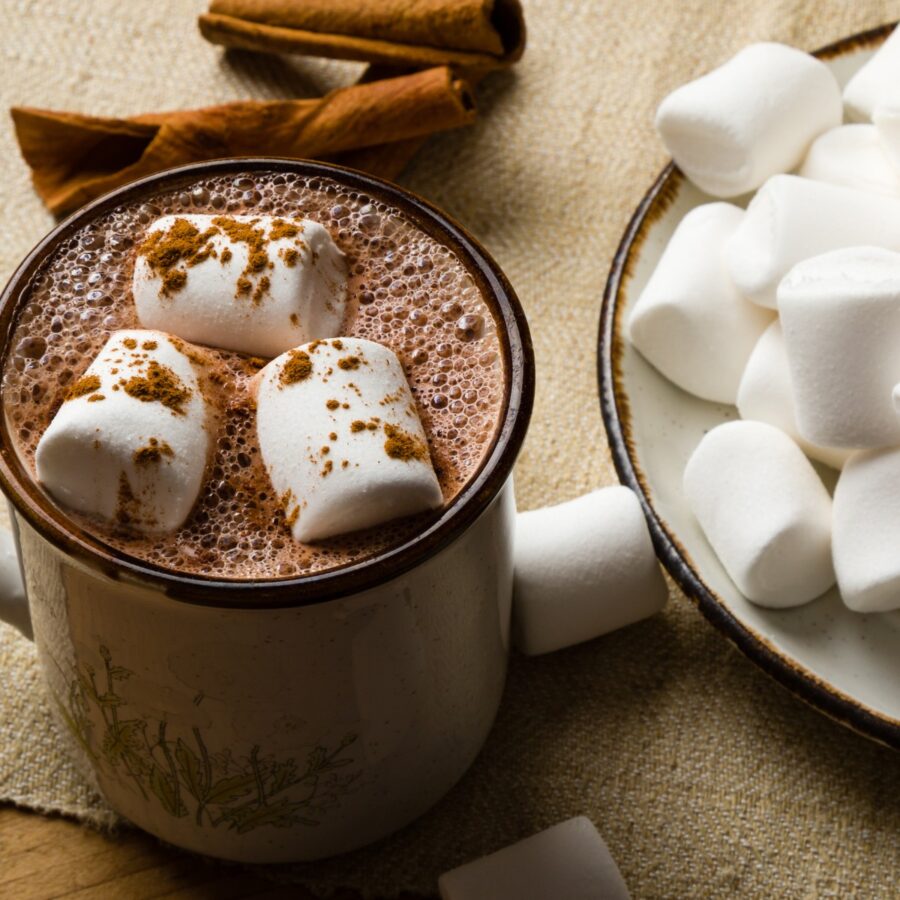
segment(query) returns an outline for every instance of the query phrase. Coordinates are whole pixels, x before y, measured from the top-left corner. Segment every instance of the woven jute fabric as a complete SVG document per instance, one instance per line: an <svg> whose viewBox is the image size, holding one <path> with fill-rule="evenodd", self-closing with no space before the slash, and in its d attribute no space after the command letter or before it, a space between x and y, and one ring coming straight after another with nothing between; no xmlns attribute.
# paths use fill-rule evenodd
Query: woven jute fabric
<svg viewBox="0 0 900 900"><path fill-rule="evenodd" d="M705 622L688 599L673 589L668 610L653 619L581 646L539 659L514 658L497 724L473 770L434 810L401 833L359 853L313 865L272 869L271 876L303 883L322 893L343 885L373 896L434 892L438 873L579 813L589 816L602 832L635 897L895 898L900 890L900 757L825 719L768 679ZM724 60L751 40L778 40L808 49L900 17L900 3L877 0L716 0L525 0L530 43L521 65L488 78L480 88L481 119L473 128L431 139L402 178L405 184L447 210L482 240L508 274L530 319L537 359L538 385L533 424L516 472L519 504L523 509L558 502L615 479L600 420L595 374L596 336L603 283L620 233L665 156L651 126L654 107L670 89ZM224 52L201 41L193 22L203 0L0 0L0 105L25 104L120 116L238 99L314 95L355 78L357 66ZM31 646L7 628L0 633L0 798L35 809L60 811L100 826L115 823L115 816L82 782L57 744ZM0 269L3 278L52 224L31 189L7 120L0 129Z"/></svg>

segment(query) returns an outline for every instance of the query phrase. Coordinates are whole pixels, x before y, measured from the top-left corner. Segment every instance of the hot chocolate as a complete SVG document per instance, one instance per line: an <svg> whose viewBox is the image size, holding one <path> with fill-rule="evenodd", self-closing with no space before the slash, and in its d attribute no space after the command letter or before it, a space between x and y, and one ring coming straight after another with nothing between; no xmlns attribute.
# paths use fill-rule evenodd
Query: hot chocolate
<svg viewBox="0 0 900 900"><path fill-rule="evenodd" d="M120 207L92 221L59 247L37 273L19 299L11 348L3 374L2 399L9 429L21 458L33 473L36 444L63 401L114 330L139 327L131 287L134 265L150 225L165 214L209 213L224 216L259 213L310 219L323 225L348 259L350 276L343 335L374 340L391 348L401 358L427 438L446 505L477 471L490 446L503 410L506 376L494 313L458 256L394 208L329 180L273 171L206 178L192 186L160 194L138 205ZM234 579L295 577L352 563L411 538L434 516L430 513L309 545L294 541L260 458L249 382L266 360L206 346L200 350L203 387L220 411L213 436L214 448L198 502L182 528L165 536L144 536L68 511L70 519L118 550L151 564L187 574Z"/></svg>

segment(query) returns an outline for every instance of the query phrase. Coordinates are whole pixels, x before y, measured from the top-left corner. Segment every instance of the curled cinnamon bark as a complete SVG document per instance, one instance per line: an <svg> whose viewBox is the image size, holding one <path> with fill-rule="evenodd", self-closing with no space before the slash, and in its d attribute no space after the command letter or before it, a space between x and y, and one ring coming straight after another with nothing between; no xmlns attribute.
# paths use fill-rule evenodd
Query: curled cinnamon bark
<svg viewBox="0 0 900 900"><path fill-rule="evenodd" d="M227 46L260 51L302 54L402 66L450 65L464 71L484 71L512 64L522 55L525 43L525 29L520 0L211 0L209 12L199 17L199 28L208 41Z"/></svg>
<svg viewBox="0 0 900 900"><path fill-rule="evenodd" d="M361 149L391 147L371 154L373 173L392 177L399 153L408 159L414 141L432 133L469 124L475 117L474 101L465 82L455 79L448 68L440 67L410 74L356 85L331 92L323 98L285 101L245 101L194 110L148 114L126 119L105 118L28 108L11 109L21 153L31 169L35 189L52 212L61 216L108 191L143 176L175 165L228 156L273 156L330 159Z"/></svg>

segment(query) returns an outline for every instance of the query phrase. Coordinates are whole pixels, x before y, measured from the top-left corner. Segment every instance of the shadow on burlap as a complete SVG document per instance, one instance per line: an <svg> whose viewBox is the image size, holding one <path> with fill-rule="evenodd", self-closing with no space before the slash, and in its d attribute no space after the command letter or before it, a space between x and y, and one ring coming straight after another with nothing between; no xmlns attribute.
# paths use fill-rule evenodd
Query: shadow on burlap
<svg viewBox="0 0 900 900"><path fill-rule="evenodd" d="M668 610L653 620L543 659L514 658L498 722L477 764L445 800L419 822L373 848L323 863L266 870L270 877L302 883L323 894L340 885L387 898L405 889L430 894L439 872L571 816L585 813L599 826L635 897L889 897L900 882L900 757L824 719L770 681L713 631L675 588ZM534 422L516 471L519 504L527 508L563 500L615 479L601 427L595 380L595 337L605 274L624 224L665 157L652 131L652 111L666 91L722 61L750 40L776 39L809 49L900 16L900 3L797 0L705 3L700 0L610 0L594 3L525 0L530 46L516 70L491 77L481 88L481 117L475 128L431 139L402 181L455 216L483 241L512 279L531 322L539 370ZM192 17L205 3L161 0L151 4L0 0L4 70L0 101L119 115L244 98L313 94L353 79L357 67L311 60L287 60L212 49L197 36ZM0 693L0 799L110 827L117 819L76 775L52 728L30 645L3 627L0 652L7 689ZM8 121L0 129L0 276L4 277L52 223L31 191Z"/></svg>

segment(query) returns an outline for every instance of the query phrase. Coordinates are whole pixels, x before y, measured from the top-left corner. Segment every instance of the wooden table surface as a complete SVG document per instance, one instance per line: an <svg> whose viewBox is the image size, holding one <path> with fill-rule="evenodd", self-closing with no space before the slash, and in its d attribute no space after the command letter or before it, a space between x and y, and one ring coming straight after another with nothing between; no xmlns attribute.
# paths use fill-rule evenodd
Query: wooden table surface
<svg viewBox="0 0 900 900"><path fill-rule="evenodd" d="M164 897L168 900L231 900L235 898L291 898L295 900L313 900L313 895L298 886L280 886L237 865L221 864L163 845L153 837L135 829L123 829L115 836L107 836L75 822L56 816L44 816L8 806L0 806L0 897L10 900L49 900L54 897L75 900L145 900ZM361 900L356 892L340 892L331 900ZM427 900L405 894L405 900Z"/></svg>

